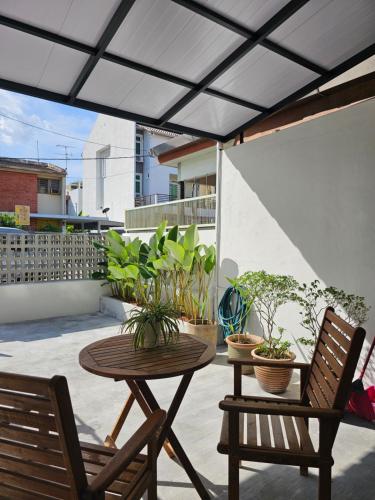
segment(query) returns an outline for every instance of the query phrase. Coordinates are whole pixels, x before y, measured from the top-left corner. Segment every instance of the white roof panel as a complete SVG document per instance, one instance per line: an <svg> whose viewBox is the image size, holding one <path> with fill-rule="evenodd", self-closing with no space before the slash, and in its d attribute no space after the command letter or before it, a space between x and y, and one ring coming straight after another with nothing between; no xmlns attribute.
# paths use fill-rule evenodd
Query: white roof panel
<svg viewBox="0 0 375 500"><path fill-rule="evenodd" d="M269 107L319 76L307 69L291 61L260 46L257 46L237 63L213 83L212 87L238 97L249 100L262 106Z"/></svg>
<svg viewBox="0 0 375 500"><path fill-rule="evenodd" d="M101 60L97 65L78 96L78 98L98 102L105 105L156 118L161 115L171 106L187 92L186 88L171 83L107 61Z"/></svg>
<svg viewBox="0 0 375 500"><path fill-rule="evenodd" d="M347 59L374 42L375 38L375 0L314 0L309 2L274 32L270 35L270 39L280 44L329 69Z"/></svg>
<svg viewBox="0 0 375 500"><path fill-rule="evenodd" d="M282 8L287 4L289 0L199 0L199 3L210 8L219 13L225 15L225 17L234 21L238 22L252 31L256 31Z"/></svg>
<svg viewBox="0 0 375 500"><path fill-rule="evenodd" d="M244 38L223 27L196 14L168 0L137 0L123 24L114 37L108 48L110 52L189 80L196 82L202 78L222 60L243 42Z"/></svg>
<svg viewBox="0 0 375 500"><path fill-rule="evenodd" d="M77 51L62 46L58 46L45 40L24 33L20 33L7 27L0 26L0 40L6 40L6 43L0 43L0 68L1 78L5 78L13 81L18 81L25 84L57 92L68 93L78 75L87 59L87 55Z"/></svg>
<svg viewBox="0 0 375 500"><path fill-rule="evenodd" d="M97 43L105 27L114 13L121 0L107 0L103 1L87 0L1 0L0 5L0 14L30 24L93 46Z"/></svg>
<svg viewBox="0 0 375 500"><path fill-rule="evenodd" d="M200 94L177 114L173 118L173 122L184 126L209 131L218 134L226 134L243 123L257 116L260 113L218 98L206 95Z"/></svg>

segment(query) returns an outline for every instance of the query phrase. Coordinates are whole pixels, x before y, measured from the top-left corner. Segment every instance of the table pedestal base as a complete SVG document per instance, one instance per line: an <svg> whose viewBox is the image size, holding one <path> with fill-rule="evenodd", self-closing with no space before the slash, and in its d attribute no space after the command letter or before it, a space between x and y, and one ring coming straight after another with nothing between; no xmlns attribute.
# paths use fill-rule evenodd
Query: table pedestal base
<svg viewBox="0 0 375 500"><path fill-rule="evenodd" d="M209 499L210 497L201 480L191 463L175 434L172 429L172 425L190 382L193 374L190 373L183 376L175 395L168 410L166 420L161 430L158 442L158 454L163 446L170 458L177 458L189 477L199 495L203 499ZM161 409L148 385L144 380L137 381L133 380L125 380L131 392L123 407L121 412L118 417L110 434L106 437L105 446L112 447L116 447L116 440L122 428L134 402L136 400L147 418L152 412Z"/></svg>

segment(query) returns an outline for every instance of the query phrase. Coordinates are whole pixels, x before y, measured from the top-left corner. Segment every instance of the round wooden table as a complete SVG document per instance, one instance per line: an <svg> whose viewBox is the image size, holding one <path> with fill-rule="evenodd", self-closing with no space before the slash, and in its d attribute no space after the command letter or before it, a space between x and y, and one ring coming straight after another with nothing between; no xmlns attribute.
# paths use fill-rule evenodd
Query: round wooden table
<svg viewBox="0 0 375 500"><path fill-rule="evenodd" d="M160 408L146 380L182 376L182 379L173 398L167 414L166 420L159 437L159 452L164 445L170 457L177 456L201 498L208 499L209 495L172 429L172 425L194 373L207 365L214 359L216 351L214 346L196 337L181 333L176 344L161 345L151 349L134 350L132 335L119 335L98 341L85 347L80 353L79 358L80 365L91 373L116 380L124 380L129 387L131 392L111 432L106 439L106 446L115 446L116 439L135 400L139 404L146 416Z"/></svg>

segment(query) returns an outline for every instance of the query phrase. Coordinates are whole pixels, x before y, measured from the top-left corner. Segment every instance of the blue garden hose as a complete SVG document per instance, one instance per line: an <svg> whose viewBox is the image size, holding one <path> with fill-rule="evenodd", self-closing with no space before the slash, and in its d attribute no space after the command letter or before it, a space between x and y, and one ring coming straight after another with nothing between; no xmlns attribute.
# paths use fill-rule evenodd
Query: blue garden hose
<svg viewBox="0 0 375 500"><path fill-rule="evenodd" d="M242 333L245 326L247 314L247 308L239 292L234 287L229 287L225 292L220 302L218 309L218 322L223 327L224 333L224 338L225 338L235 332L240 332Z"/></svg>

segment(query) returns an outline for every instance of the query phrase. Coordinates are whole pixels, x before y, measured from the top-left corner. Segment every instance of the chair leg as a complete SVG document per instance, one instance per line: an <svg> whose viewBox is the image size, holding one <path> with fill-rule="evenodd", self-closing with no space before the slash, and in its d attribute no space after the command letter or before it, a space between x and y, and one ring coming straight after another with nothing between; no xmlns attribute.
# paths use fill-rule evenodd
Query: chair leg
<svg viewBox="0 0 375 500"><path fill-rule="evenodd" d="M147 499L150 500L157 500L157 482L156 477L154 474L153 476L147 490Z"/></svg>
<svg viewBox="0 0 375 500"><path fill-rule="evenodd" d="M319 500L331 500L331 473L332 467L330 466L323 466L319 468L319 497L318 495Z"/></svg>
<svg viewBox="0 0 375 500"><path fill-rule="evenodd" d="M300 469L300 475L303 476L307 477L308 475L308 467L301 466Z"/></svg>
<svg viewBox="0 0 375 500"><path fill-rule="evenodd" d="M234 456L229 455L228 462L228 500L239 500L239 466L240 462L238 458Z"/></svg>

